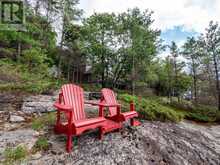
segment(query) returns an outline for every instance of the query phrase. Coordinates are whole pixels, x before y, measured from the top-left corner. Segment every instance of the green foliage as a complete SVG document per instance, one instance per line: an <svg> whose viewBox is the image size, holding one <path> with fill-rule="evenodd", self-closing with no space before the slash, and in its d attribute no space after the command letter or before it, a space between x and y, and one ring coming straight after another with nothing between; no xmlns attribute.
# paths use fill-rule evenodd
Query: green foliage
<svg viewBox="0 0 220 165"><path fill-rule="evenodd" d="M32 124L32 129L39 131L39 130L43 130L45 127L46 126L50 126L54 124L54 122L55 124L56 114L52 112L52 113L47 114L37 118L33 119Z"/></svg>
<svg viewBox="0 0 220 165"><path fill-rule="evenodd" d="M34 119L32 122L32 129L36 130L37 131L42 130L44 127L45 126L44 123L42 123L40 119Z"/></svg>
<svg viewBox="0 0 220 165"><path fill-rule="evenodd" d="M134 101L135 102L136 110L138 111L142 118L149 120L153 120L166 121L179 122L184 118L184 114L180 112L178 112L173 109L162 105L158 102L152 99L140 98L126 94L123 94L119 96L120 100L121 100L127 103Z"/></svg>
<svg viewBox="0 0 220 165"><path fill-rule="evenodd" d="M49 149L49 144L47 138L43 137L42 137L38 138L38 139L35 144L33 150L33 152L41 151L45 151Z"/></svg>
<svg viewBox="0 0 220 165"><path fill-rule="evenodd" d="M175 101L174 101L170 103L170 106L178 110L181 110L184 114L185 112L185 118L191 120L202 122L216 122L220 121L219 114L220 116L220 112L219 112L216 107L207 106L203 105L195 105L189 102L184 101L179 103Z"/></svg>
<svg viewBox="0 0 220 165"><path fill-rule="evenodd" d="M133 101L133 102L138 103L138 99L139 100L137 96L135 96L128 94L121 94L120 96L119 94L119 99L126 102L127 103L129 103Z"/></svg>
<svg viewBox="0 0 220 165"><path fill-rule="evenodd" d="M150 72L149 65L152 61L156 54L160 48L160 41L158 38L161 32L156 30L151 29L151 24L153 23L152 16L152 12L147 10L142 13L138 8L134 8L123 13L117 15L113 13L111 14L106 13L98 14L96 13L90 17L85 20L81 29L81 48L84 53L88 55L92 65L93 71L102 81L102 85L106 85L106 81L110 81L111 86L116 86L120 81L125 82L131 81L132 64L134 59L136 74L136 81L146 82L147 76Z"/></svg>
<svg viewBox="0 0 220 165"><path fill-rule="evenodd" d="M199 113L188 113L186 116L186 118L192 120L202 122L213 122L214 120L206 115Z"/></svg>
<svg viewBox="0 0 220 165"><path fill-rule="evenodd" d="M177 44L173 41L172 41L170 46L169 46L171 54L173 57L178 57L179 55L179 50Z"/></svg>
<svg viewBox="0 0 220 165"><path fill-rule="evenodd" d="M96 13L90 17L83 22L83 26L81 32L82 32L81 37L81 48L84 53L87 54L92 64L93 68L93 72L98 76L99 76L102 81L102 84L104 84L106 80L105 74L108 72L109 62L113 54L111 49L110 46L114 46L113 43L115 22L115 18L114 14L109 14L107 13L99 14Z"/></svg>
<svg viewBox="0 0 220 165"><path fill-rule="evenodd" d="M48 51L46 52L49 53L56 47L56 32L53 31L51 24L46 18L41 15L34 15L32 12L30 15L26 17L26 21L25 26L26 30L25 34L28 36L27 39L27 43L29 43L33 46L36 47L40 47ZM35 42L30 42L33 41Z"/></svg>
<svg viewBox="0 0 220 165"><path fill-rule="evenodd" d="M179 73L177 81L177 84L175 85L177 90L178 90L178 92L180 95L184 93L185 92L190 89L191 84L192 80L190 76L185 73Z"/></svg>
<svg viewBox="0 0 220 165"><path fill-rule="evenodd" d="M12 164L17 161L21 161L21 160L25 159L28 154L28 152L26 148L22 146L19 146L15 148L6 148L3 154L5 159L5 162L3 163L8 164Z"/></svg>
<svg viewBox="0 0 220 165"><path fill-rule="evenodd" d="M136 102L135 103L136 109L141 115L142 118L149 120L154 120L167 121L178 122L182 120L182 119L186 119L201 122L219 122L220 120L220 112L214 107L199 105L194 105L191 103L187 101L183 101L179 102L177 100L170 103L164 102L164 99L154 98L138 98L137 96L133 96L128 94L119 94L119 99L124 103L122 104L126 104L126 108L128 111L128 104L132 101Z"/></svg>
<svg viewBox="0 0 220 165"><path fill-rule="evenodd" d="M0 56L7 57L0 60L0 69L1 73L0 80L0 91L9 90L14 90L30 92L35 93L39 93L44 92L52 88L56 87L59 82L58 80L55 80L49 76L48 72L49 66L53 65L55 62L54 54L57 54L54 51L56 47L56 33L52 29L51 24L43 16L39 15L34 15L32 10L28 6L27 8L29 13L26 18L26 22L20 30L9 26L4 25L0 25L0 28L6 29L0 31L0 47L3 48L0 52Z"/></svg>
<svg viewBox="0 0 220 165"><path fill-rule="evenodd" d="M30 70L29 68L26 64L21 62L20 63L7 59L3 59L5 60L0 60L0 70L1 74L0 79L0 91L10 91L14 90L26 92L36 93L40 93L54 89L58 88L62 82L62 80L56 80L52 78L48 75L48 67L44 64L33 67Z"/></svg>
<svg viewBox="0 0 220 165"><path fill-rule="evenodd" d="M176 92L175 91L176 96L178 92L179 96L180 95L189 90L192 82L191 76L180 70L177 71L177 78L175 81L174 72L173 60L172 60L168 57L164 60L158 60L151 64L151 70L152 74L150 74L150 76L153 75L154 78L148 83L150 83L152 87L156 88L159 94L163 96L168 96L172 94L173 94L174 88Z"/></svg>
<svg viewBox="0 0 220 165"><path fill-rule="evenodd" d="M186 118L192 120L202 122L216 122L220 121L219 118L219 111L215 110L212 109L212 110L205 108L206 109L197 108L199 109L194 109L193 111L186 114Z"/></svg>
<svg viewBox="0 0 220 165"><path fill-rule="evenodd" d="M21 45L25 47L27 46L38 47L46 49L47 51L48 52L55 47L56 42L55 37L56 37L56 33L52 31L52 28L50 24L43 18L45 17L34 15L33 13L29 13L31 14L27 16L26 21L26 22L21 30L19 31L15 28L4 25L0 25L1 30L2 29L6 29L0 31L0 38L3 43L9 47L16 47L17 43L21 43Z"/></svg>
<svg viewBox="0 0 220 165"><path fill-rule="evenodd" d="M22 63L27 65L29 68L30 69L38 67L38 70L41 71L42 71L42 67L43 68L47 69L47 67L45 63L45 62L47 59L46 54L44 54L41 50L34 48L26 50L23 52L23 56L20 59ZM47 70L46 71L47 73Z"/></svg>
<svg viewBox="0 0 220 165"><path fill-rule="evenodd" d="M85 92L86 91L99 92L100 92L101 88L102 89L100 84L82 84L82 86Z"/></svg>
<svg viewBox="0 0 220 165"><path fill-rule="evenodd" d="M219 22L216 22L210 21L208 28L206 29L206 33L199 38L200 45L202 46L203 56L202 62L203 60L205 65L207 69L211 71L211 75L209 72L208 75L214 79L215 83L215 87L216 95L214 93L214 97L216 97L217 95L216 101L217 99L218 109L220 112L220 85L219 68L220 50L220 27L218 23ZM207 71L204 72L207 74Z"/></svg>

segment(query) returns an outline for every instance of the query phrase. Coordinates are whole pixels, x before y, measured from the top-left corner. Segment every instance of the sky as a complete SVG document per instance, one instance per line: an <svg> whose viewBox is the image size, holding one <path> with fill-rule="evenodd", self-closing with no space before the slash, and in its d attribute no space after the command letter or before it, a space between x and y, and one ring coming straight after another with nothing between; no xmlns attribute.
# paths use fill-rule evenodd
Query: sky
<svg viewBox="0 0 220 165"><path fill-rule="evenodd" d="M153 18L155 20L152 28L160 29L162 32L161 37L165 42L165 44L170 44L171 41L175 41L180 47L184 42L188 36L197 36L201 33L203 33L211 20L216 21L220 21L220 0L80 0L79 8L84 9L84 16L87 17L91 15L95 12L101 13L104 12L114 12L118 13L123 12L130 8L138 7L142 10L149 9L154 11Z"/></svg>

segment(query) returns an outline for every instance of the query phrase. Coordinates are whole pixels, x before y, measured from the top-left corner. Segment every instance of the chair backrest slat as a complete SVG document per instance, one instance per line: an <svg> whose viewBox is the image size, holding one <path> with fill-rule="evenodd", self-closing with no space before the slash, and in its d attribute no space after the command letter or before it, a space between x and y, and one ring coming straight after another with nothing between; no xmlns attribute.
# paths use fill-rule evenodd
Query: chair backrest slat
<svg viewBox="0 0 220 165"><path fill-rule="evenodd" d="M103 101L108 104L117 104L117 102L116 97L114 93L111 89L105 88L101 90L102 94L102 95L104 99ZM117 108L115 107L109 107L110 116L113 116L117 114Z"/></svg>
<svg viewBox="0 0 220 165"><path fill-rule="evenodd" d="M72 84L65 84L67 85L63 85L61 89L63 97L64 104L73 107L73 120L80 120L85 119L84 104L83 89L80 87L76 85Z"/></svg>

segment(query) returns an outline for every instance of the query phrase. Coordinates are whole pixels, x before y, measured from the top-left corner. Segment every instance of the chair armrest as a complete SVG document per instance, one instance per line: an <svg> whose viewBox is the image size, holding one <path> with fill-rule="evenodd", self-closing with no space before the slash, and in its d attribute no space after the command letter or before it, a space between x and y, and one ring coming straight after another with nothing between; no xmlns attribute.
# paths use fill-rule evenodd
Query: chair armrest
<svg viewBox="0 0 220 165"><path fill-rule="evenodd" d="M57 102L56 103L55 102L53 106L57 108L58 110L66 112L71 112L73 108L71 106L63 105L62 105Z"/></svg>
<svg viewBox="0 0 220 165"><path fill-rule="evenodd" d="M116 107L117 109L117 114L119 115L120 114L120 110L121 106L120 104L108 104L102 103L92 102L86 101L85 104L89 104L99 106L99 116L102 117L104 116L104 112L103 111L104 109L102 108L107 107Z"/></svg>
<svg viewBox="0 0 220 165"><path fill-rule="evenodd" d="M98 106L109 107L119 107L122 105L118 104L106 104L102 103L92 102L87 101L84 103Z"/></svg>
<svg viewBox="0 0 220 165"><path fill-rule="evenodd" d="M103 106L104 108L104 104L102 103L93 102L89 101L86 101L83 103L88 104L89 104L97 106Z"/></svg>
<svg viewBox="0 0 220 165"><path fill-rule="evenodd" d="M121 104L104 104L105 107L121 107Z"/></svg>

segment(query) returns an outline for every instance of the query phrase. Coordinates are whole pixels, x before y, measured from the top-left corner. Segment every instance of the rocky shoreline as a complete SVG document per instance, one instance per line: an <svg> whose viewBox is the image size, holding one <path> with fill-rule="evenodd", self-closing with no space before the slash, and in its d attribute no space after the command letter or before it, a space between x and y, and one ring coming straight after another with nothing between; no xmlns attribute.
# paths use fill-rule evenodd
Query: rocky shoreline
<svg viewBox="0 0 220 165"><path fill-rule="evenodd" d="M74 140L76 142L72 153L68 154L65 151L65 136L59 135L55 135L51 126L40 132L32 130L30 126L31 117L36 116L40 117L41 113L46 113L55 110L51 107L56 97L56 96L39 95L37 96L30 96L23 98L23 103L18 111L11 108L10 111L6 111L7 107L0 111L1 120L0 129L0 159L4 159L3 156L4 149L7 147L14 147L21 144L26 146L30 150L34 145L37 139L41 136L46 136L51 147L46 151L42 151L29 155L28 158L23 161L22 164L36 165L41 164L43 165L52 164L56 165L61 164L78 165L89 164L112 165L117 164L140 165L156 164L164 165L169 164L173 165L204 164L211 164L216 165L220 164L220 125L201 125L187 121L184 121L180 123L167 123L146 121L142 121L142 125L136 128L132 128L127 125L120 131L107 134L102 141L98 140L96 131L84 134ZM87 107L86 105L86 111L89 115L97 111L93 106Z"/></svg>

